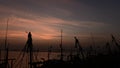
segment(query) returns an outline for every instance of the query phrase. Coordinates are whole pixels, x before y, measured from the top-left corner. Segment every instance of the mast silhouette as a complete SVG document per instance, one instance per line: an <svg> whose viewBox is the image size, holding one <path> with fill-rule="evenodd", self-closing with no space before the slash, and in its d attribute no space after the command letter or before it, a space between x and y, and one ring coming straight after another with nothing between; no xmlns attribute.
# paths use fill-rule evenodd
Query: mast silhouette
<svg viewBox="0 0 120 68"><path fill-rule="evenodd" d="M33 57L33 48L32 39L32 35L30 31L28 34L27 46L28 45L27 47L29 51L30 57L29 55L30 60L29 58L30 62L30 68L32 68L32 63L33 59L32 61Z"/></svg>
<svg viewBox="0 0 120 68"><path fill-rule="evenodd" d="M96 55L95 44L95 42L93 34L91 32L91 37L92 41L93 45L92 43L94 49L92 54ZM91 45L91 47L92 47L92 46Z"/></svg>
<svg viewBox="0 0 120 68"><path fill-rule="evenodd" d="M62 44L63 46L62 41L62 36L63 38L62 34L63 32L61 28L61 42L60 46L61 50L61 56L60 60L63 61L63 47Z"/></svg>
<svg viewBox="0 0 120 68"><path fill-rule="evenodd" d="M9 18L7 21L6 33L5 36L5 55L4 55L6 67L5 65L6 68L8 67L8 53L7 42L8 30L8 26Z"/></svg>
<svg viewBox="0 0 120 68"><path fill-rule="evenodd" d="M50 55L52 51L52 49L51 51L52 47L51 45L48 49L48 60L50 60Z"/></svg>
<svg viewBox="0 0 120 68"><path fill-rule="evenodd" d="M7 21L6 33L5 36L5 51L7 48L7 40L8 28L8 24L9 18Z"/></svg>
<svg viewBox="0 0 120 68"><path fill-rule="evenodd" d="M82 48L80 43L78 39L76 38L78 37L74 37L75 41L75 48L77 48L78 49L77 53L77 57L78 56L81 54L83 61L85 57L84 58L83 48Z"/></svg>

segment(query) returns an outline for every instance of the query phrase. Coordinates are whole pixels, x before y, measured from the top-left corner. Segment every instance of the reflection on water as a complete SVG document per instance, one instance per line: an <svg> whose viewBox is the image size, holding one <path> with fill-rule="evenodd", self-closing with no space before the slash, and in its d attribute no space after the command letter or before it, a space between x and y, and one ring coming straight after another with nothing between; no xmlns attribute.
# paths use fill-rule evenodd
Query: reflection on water
<svg viewBox="0 0 120 68"><path fill-rule="evenodd" d="M20 55L20 51L9 51L9 57L8 57L9 59L17 59L13 61L13 66L14 68L28 68L29 65L28 65L28 62L29 62L29 54L27 53L24 54L24 56L23 56L23 53ZM34 61L43 61L48 59L48 52L34 52L34 54L33 54L33 63ZM49 59L59 59L60 57L59 55L61 54L57 52L53 52L50 54L50 58ZM4 55L5 53L3 51L1 52L1 59L4 59ZM8 62L11 64L11 61ZM22 57L24 57L22 58Z"/></svg>

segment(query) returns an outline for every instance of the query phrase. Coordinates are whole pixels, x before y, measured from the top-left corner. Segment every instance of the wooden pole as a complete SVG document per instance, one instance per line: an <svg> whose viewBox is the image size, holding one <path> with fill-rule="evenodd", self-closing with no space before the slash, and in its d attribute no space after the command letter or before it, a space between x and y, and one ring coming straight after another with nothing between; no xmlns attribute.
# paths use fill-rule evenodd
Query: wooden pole
<svg viewBox="0 0 120 68"><path fill-rule="evenodd" d="M61 61L63 61L63 49L62 44L63 46L62 41L62 36L63 38L62 34L63 32L61 29L61 46L60 44L61 52Z"/></svg>

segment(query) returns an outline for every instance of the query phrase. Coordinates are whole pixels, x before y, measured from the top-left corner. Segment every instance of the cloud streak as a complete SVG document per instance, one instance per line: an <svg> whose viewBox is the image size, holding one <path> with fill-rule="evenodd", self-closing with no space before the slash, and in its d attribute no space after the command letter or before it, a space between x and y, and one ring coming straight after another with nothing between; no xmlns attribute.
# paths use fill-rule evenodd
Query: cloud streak
<svg viewBox="0 0 120 68"><path fill-rule="evenodd" d="M59 38L60 36L60 32L61 28L63 30L63 34L68 43L72 41L70 39L74 37L72 36L77 36L83 39L89 37L89 33L91 33L91 32L95 34L100 33L104 33L101 35L98 34L98 36L103 38L103 34L104 35L108 34L108 29L110 33L120 31L115 29L119 29L118 23L120 21L118 20L119 14L117 16L116 9L115 9L113 10L111 9L107 10L108 9L103 10L100 5L100 4L94 7L94 6L90 4L92 2L85 1L79 0L81 1L75 0L58 0L60 1L54 0L16 0L8 1L10 0L4 1L6 0L1 0L0 3L0 36L3 40L4 39L7 19L9 19L9 37L12 38L23 38L23 39L27 37L27 34L24 32L28 32L31 31L34 39L37 40L54 40ZM116 12L110 12L110 10L115 11ZM112 23L113 22L117 22L117 24ZM118 8L119 7L115 6L114 7ZM117 13L119 10L117 9ZM107 6L108 7L110 8L111 7ZM108 23L109 21L110 23ZM115 25L112 25L113 24Z"/></svg>
<svg viewBox="0 0 120 68"><path fill-rule="evenodd" d="M82 27L87 28L98 27L98 26L100 27L106 25L103 23L92 22L78 21L77 22L75 21L63 20L63 19L52 17L43 17L32 19L34 20L28 19L17 17L13 16L15 17L12 17L12 21L9 22L9 30L11 31L15 31L13 32L9 32L14 34L9 35L12 36L19 37L23 35L19 35L22 34L17 31L21 31L19 32L23 31L22 32L28 31L32 31L34 33L35 37L41 39L39 38L44 39L52 39L54 35L55 36L59 36L60 35L60 31L58 30L62 29L69 30L69 29L70 27L71 29L73 28L74 30L77 29L84 28ZM65 35L69 35L65 32L64 33ZM3 23L1 23L5 25L7 24ZM69 27L68 29L65 27ZM64 28L64 29L62 28L63 26ZM16 34L15 32L16 30ZM17 35L18 33L18 36Z"/></svg>

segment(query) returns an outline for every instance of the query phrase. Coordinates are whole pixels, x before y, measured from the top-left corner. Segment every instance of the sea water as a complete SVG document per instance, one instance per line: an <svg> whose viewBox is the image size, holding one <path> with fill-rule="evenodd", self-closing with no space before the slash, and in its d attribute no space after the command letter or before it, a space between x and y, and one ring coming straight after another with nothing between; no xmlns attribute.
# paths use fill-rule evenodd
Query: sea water
<svg viewBox="0 0 120 68"><path fill-rule="evenodd" d="M13 61L11 60L8 61L9 63L10 68L12 65L12 68L29 68L29 53L25 52L15 51L9 51L8 54L8 59L15 59ZM33 62L38 62L48 60L48 52L33 52ZM60 53L58 52L53 52L49 54L49 59L59 59L60 57ZM1 54L0 58L1 56L1 59L3 59L5 58L5 51L2 51ZM0 61L1 64L3 61Z"/></svg>

